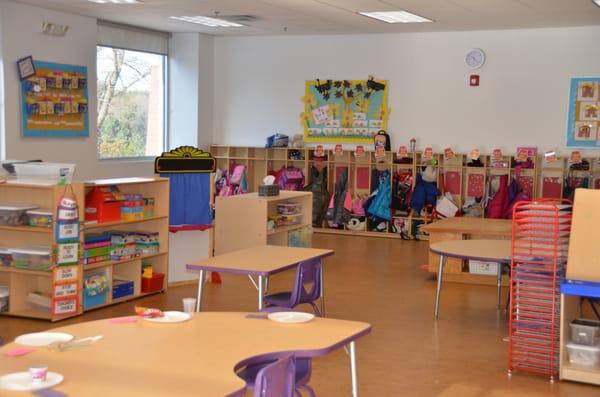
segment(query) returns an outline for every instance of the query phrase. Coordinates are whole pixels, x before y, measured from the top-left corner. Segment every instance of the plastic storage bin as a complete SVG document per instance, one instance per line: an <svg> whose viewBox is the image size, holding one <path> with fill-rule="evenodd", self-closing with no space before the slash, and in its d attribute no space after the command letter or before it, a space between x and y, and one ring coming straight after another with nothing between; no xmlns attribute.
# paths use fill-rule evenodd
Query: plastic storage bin
<svg viewBox="0 0 600 397"><path fill-rule="evenodd" d="M568 352L569 360L571 364L591 368L600 367L600 346L591 346L581 345L570 343L566 345Z"/></svg>
<svg viewBox="0 0 600 397"><path fill-rule="evenodd" d="M143 293L157 292L163 289L164 273L153 273L152 278L146 278L142 277L142 285L141 289Z"/></svg>
<svg viewBox="0 0 600 397"><path fill-rule="evenodd" d="M0 203L0 226L21 226L26 224L26 211L38 208L36 205L23 204L15 203Z"/></svg>
<svg viewBox="0 0 600 397"><path fill-rule="evenodd" d="M118 279L113 279L113 283L112 296L113 299L117 299L132 295L134 294L134 282L130 280Z"/></svg>
<svg viewBox="0 0 600 397"><path fill-rule="evenodd" d="M281 204L277 204L277 208L278 214L283 215L297 215L301 213L302 211L302 205L298 203L279 203Z"/></svg>
<svg viewBox="0 0 600 397"><path fill-rule="evenodd" d="M571 342L582 345L595 346L600 344L600 321L580 319L576 319L570 323L571 333Z"/></svg>
<svg viewBox="0 0 600 397"><path fill-rule="evenodd" d="M12 255L12 265L17 268L28 270L43 271L49 271L53 268L51 261L51 249L46 246L31 246L33 247L21 248L11 248L9 250Z"/></svg>
<svg viewBox="0 0 600 397"><path fill-rule="evenodd" d="M9 299L9 287L7 286L0 286L0 312L4 312L8 311Z"/></svg>
<svg viewBox="0 0 600 397"><path fill-rule="evenodd" d="M84 280L83 303L84 309L100 305L106 303L107 294L110 290L108 283L107 274L105 270L91 272L85 275Z"/></svg>
<svg viewBox="0 0 600 397"><path fill-rule="evenodd" d="M489 262L473 260L469 260L469 273L473 274L490 275L497 275L498 269L499 264L495 262Z"/></svg>
<svg viewBox="0 0 600 397"><path fill-rule="evenodd" d="M35 209L26 211L29 226L38 227L50 228L52 225L53 215L51 210L47 209Z"/></svg>
<svg viewBox="0 0 600 397"><path fill-rule="evenodd" d="M5 248L0 248L0 266L11 266L12 264L12 254L9 249Z"/></svg>

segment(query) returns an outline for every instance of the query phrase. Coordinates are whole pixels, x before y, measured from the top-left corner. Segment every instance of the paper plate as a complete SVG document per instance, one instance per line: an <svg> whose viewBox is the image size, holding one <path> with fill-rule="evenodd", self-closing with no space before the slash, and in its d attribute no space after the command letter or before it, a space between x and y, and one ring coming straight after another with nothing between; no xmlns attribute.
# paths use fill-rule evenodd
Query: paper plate
<svg viewBox="0 0 600 397"><path fill-rule="evenodd" d="M32 382L31 377L29 372L19 372L6 375L0 377L0 389L15 391L34 391L52 387L61 383L64 379L63 375L53 372L48 372L47 375L46 380L42 382Z"/></svg>
<svg viewBox="0 0 600 397"><path fill-rule="evenodd" d="M144 317L142 318L146 321L160 323L177 323L186 321L191 318L190 314L184 312L174 311L167 311L162 313L165 315L162 317L148 318Z"/></svg>
<svg viewBox="0 0 600 397"><path fill-rule="evenodd" d="M63 343L71 341L74 337L71 335L66 333L52 332L40 332L38 333L31 333L22 335L16 338L14 342L21 345L30 346L47 346L53 343Z"/></svg>
<svg viewBox="0 0 600 397"><path fill-rule="evenodd" d="M285 323L302 323L310 321L315 317L312 313L296 312L277 312L275 313L270 313L268 316L269 319L276 322Z"/></svg>

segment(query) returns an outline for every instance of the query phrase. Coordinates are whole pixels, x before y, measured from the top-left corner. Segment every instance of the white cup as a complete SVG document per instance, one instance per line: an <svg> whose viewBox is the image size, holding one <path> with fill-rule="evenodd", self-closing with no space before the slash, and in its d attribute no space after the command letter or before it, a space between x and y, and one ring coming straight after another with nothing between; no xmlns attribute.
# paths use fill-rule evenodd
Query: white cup
<svg viewBox="0 0 600 397"><path fill-rule="evenodd" d="M183 298L183 311L187 313L191 313L195 312L196 302L196 298Z"/></svg>

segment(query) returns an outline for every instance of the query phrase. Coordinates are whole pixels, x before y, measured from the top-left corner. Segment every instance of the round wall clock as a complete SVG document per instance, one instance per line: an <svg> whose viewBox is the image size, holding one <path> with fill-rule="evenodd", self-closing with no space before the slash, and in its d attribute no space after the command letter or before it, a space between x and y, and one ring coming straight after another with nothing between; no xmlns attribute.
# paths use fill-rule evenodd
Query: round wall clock
<svg viewBox="0 0 600 397"><path fill-rule="evenodd" d="M465 58L466 65L471 69L478 69L484 64L485 60L485 53L480 48L475 48L468 51Z"/></svg>

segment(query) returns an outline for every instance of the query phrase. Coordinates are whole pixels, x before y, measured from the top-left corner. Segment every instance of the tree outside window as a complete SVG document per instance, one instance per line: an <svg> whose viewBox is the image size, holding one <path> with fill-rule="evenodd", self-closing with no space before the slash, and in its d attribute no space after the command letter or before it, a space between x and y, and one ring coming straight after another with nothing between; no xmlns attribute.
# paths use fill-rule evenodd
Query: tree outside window
<svg viewBox="0 0 600 397"><path fill-rule="evenodd" d="M161 55L122 49L98 46L97 51L98 125L98 153L100 158L124 158L154 156L160 155L163 151L165 130L164 125L165 72L164 72L165 56Z"/></svg>

